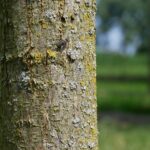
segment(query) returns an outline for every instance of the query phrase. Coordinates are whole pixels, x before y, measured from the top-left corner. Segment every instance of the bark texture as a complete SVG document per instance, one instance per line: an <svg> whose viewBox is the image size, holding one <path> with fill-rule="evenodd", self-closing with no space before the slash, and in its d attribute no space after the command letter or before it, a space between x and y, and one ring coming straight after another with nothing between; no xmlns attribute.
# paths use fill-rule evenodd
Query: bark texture
<svg viewBox="0 0 150 150"><path fill-rule="evenodd" d="M84 150L97 150L97 129L96 106L96 77L95 44L95 11L96 7L95 0L1 0L0 5L0 63L0 89L0 149L3 150Z"/></svg>

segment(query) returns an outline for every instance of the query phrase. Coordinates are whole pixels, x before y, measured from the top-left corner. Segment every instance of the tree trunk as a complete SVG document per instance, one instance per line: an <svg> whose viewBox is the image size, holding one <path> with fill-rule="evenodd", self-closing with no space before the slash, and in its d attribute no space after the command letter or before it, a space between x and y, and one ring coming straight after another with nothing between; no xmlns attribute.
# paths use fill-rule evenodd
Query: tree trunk
<svg viewBox="0 0 150 150"><path fill-rule="evenodd" d="M1 22L0 27L0 70L0 89L0 150L78 150L87 149L97 150L97 129L96 106L96 86L95 43L95 12L96 6L94 0L20 0L1 0L0 5L0 18Z"/></svg>

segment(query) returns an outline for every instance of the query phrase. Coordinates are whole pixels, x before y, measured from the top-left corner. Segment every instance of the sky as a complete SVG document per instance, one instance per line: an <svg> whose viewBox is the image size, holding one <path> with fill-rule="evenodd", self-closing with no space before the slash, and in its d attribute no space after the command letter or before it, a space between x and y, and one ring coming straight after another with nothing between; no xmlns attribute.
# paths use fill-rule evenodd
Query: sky
<svg viewBox="0 0 150 150"><path fill-rule="evenodd" d="M121 26L118 24L113 25L107 32L103 33L99 33L100 31L100 26L101 22L100 18L96 18L96 22L97 36L97 47L100 47L102 51L102 49L104 49L108 51L127 54L128 55L133 55L135 54L139 44L139 40L136 38L133 40L134 41L125 45L124 38L124 34Z"/></svg>

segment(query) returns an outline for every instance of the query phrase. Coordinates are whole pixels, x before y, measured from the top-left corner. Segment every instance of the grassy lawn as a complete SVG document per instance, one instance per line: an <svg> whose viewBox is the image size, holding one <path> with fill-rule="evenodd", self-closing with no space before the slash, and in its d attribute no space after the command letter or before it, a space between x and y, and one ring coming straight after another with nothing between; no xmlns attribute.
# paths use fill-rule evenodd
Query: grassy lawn
<svg viewBox="0 0 150 150"><path fill-rule="evenodd" d="M129 80L122 82L118 80L114 81L110 80L103 80L97 81L97 92L98 108L102 111L119 112L117 111L123 112L127 112L150 113L150 94L148 90L148 84L146 80L141 82L137 81L131 82ZM128 123L119 123L115 122L113 118L109 119L103 118L100 123L99 128L99 138L100 150L150 150L150 126L146 125L140 125ZM100 76L132 76L132 77L136 76L140 76L145 77L148 75L147 56L145 55L139 55L132 57L122 56L118 55L114 55L98 54L97 57L97 75Z"/></svg>
<svg viewBox="0 0 150 150"><path fill-rule="evenodd" d="M147 62L147 56L145 55L139 55L132 57L114 54L97 54L97 75L117 75L115 76L122 75L137 75L146 76L148 72Z"/></svg>
<svg viewBox="0 0 150 150"><path fill-rule="evenodd" d="M109 120L104 120L100 122L99 137L99 144L100 150L149 150L150 148L150 127L146 126L142 126L127 124L119 124Z"/></svg>
<svg viewBox="0 0 150 150"><path fill-rule="evenodd" d="M132 83L126 82L122 83L118 82L110 82L100 81L102 82L97 82L97 95L98 107L102 110L100 111L107 110L124 111L137 112L150 113L150 96L148 93L147 83Z"/></svg>
<svg viewBox="0 0 150 150"><path fill-rule="evenodd" d="M150 113L150 94L148 94L148 83L146 82L137 82L139 81L133 82L128 81L124 82L116 81L115 82L103 80L99 81L98 79L97 84L97 92L98 106L101 110L101 111L105 110L126 111L149 113ZM97 57L97 75L106 76L110 75L115 76L127 75L128 76L147 76L148 72L147 62L147 58L146 55L139 55L132 57L122 56L118 55L114 55L98 54Z"/></svg>

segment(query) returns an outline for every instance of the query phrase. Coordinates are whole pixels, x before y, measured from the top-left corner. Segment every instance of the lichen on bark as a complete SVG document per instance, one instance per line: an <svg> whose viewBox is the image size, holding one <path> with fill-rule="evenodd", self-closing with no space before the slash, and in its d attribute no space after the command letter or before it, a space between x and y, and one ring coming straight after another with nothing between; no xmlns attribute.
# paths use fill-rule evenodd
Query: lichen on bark
<svg viewBox="0 0 150 150"><path fill-rule="evenodd" d="M97 150L97 129L96 106L96 81L95 46L95 9L96 5L94 0L46 0L2 0L0 3L1 13L0 18L2 21L1 25L0 54L0 86L1 90L0 95L0 150L79 150L86 149Z"/></svg>

